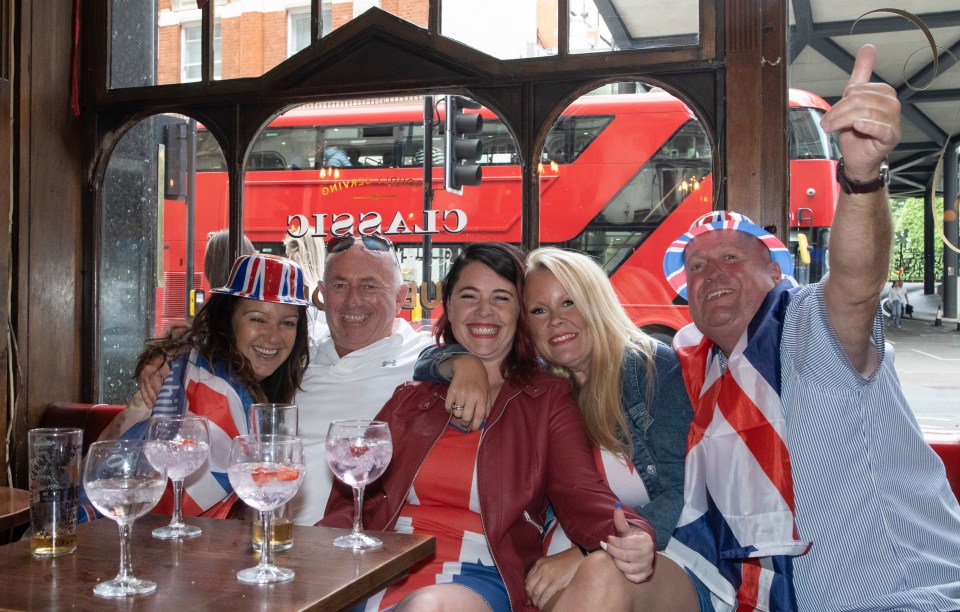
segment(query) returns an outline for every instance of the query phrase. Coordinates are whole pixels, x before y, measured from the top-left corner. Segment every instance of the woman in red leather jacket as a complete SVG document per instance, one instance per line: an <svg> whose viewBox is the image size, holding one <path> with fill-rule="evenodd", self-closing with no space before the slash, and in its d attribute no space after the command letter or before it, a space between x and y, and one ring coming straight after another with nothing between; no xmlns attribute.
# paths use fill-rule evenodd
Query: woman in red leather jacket
<svg viewBox="0 0 960 612"><path fill-rule="evenodd" d="M411 381L400 386L376 418L389 422L394 445L393 459L382 479L366 487L363 522L367 528L433 535L437 538L436 556L414 567L404 580L367 601L365 610L432 610L454 605L459 612L534 610L526 595L524 577L541 554L541 535L546 507L551 504L571 539L586 551L604 547L622 573L637 583L652 575L655 546L651 525L628 509L624 510L596 470L574 398L566 381L541 371L530 340L522 301L524 272L522 251L504 243L475 243L467 246L451 267L442 290L443 313L435 329L438 340L459 343L481 359L488 373L492 393L497 399L483 427L475 432L460 427L456 405L448 415L443 409L447 385ZM353 519L352 490L339 483L333 489L322 525L350 527Z"/></svg>

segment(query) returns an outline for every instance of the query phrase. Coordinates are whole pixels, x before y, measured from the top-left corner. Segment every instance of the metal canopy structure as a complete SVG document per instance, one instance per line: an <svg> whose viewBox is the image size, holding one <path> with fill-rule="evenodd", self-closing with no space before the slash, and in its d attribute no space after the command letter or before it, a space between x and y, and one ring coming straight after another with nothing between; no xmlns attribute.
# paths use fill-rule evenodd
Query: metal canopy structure
<svg viewBox="0 0 960 612"><path fill-rule="evenodd" d="M878 61L874 71L874 80L888 83L897 90L902 106L902 128L901 143L890 157L892 195L920 197L933 184L937 164L946 145L956 146L960 140L960 67L956 64L960 53L960 7L957 0L900 0L886 4L881 0L789 0L788 75L790 86L811 91L832 102L839 99L847 82L858 49L867 42L878 47ZM641 48L659 44L638 24L649 24L648 16L658 0L597 0L597 6L606 17L616 44L622 48ZM936 63L924 32L905 17L881 10L885 5L908 12L922 20L935 40L937 58ZM695 0L691 9L697 11Z"/></svg>

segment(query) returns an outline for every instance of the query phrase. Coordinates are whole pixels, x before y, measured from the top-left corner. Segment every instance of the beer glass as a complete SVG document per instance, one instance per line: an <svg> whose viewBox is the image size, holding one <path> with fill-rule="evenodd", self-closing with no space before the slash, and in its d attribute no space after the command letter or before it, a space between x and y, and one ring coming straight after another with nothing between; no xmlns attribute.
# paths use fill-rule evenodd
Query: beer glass
<svg viewBox="0 0 960 612"><path fill-rule="evenodd" d="M28 431L29 479L31 531L31 549L34 555L40 557L49 557L72 553L76 548L76 528L81 478L82 430L78 428L39 428Z"/></svg>
<svg viewBox="0 0 960 612"><path fill-rule="evenodd" d="M294 404L272 403L259 403L250 405L248 416L249 434L254 435L275 435L298 436L298 406ZM272 531L270 539L272 551L281 551L290 549L293 545L293 527L291 519L287 515L287 504L282 504L273 510ZM254 521L252 545L255 550L260 550L262 544L261 521Z"/></svg>

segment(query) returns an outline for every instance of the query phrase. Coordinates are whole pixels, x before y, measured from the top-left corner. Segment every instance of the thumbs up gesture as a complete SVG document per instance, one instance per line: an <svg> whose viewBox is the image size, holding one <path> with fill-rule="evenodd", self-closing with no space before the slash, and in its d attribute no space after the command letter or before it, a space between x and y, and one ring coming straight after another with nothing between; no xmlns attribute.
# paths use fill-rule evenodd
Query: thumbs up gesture
<svg viewBox="0 0 960 612"><path fill-rule="evenodd" d="M614 524L619 536L610 536L602 546L613 559L615 564L628 580L637 583L643 582L650 579L653 574L656 553L654 541L650 534L638 527L630 524L626 519L623 509L618 502L614 510Z"/></svg>
<svg viewBox="0 0 960 612"><path fill-rule="evenodd" d="M842 98L823 117L821 125L826 132L838 132L846 175L853 180L869 180L875 178L884 159L900 140L900 105L894 89L886 84L869 82L877 56L876 48L869 44L863 46L857 54L854 67Z"/></svg>

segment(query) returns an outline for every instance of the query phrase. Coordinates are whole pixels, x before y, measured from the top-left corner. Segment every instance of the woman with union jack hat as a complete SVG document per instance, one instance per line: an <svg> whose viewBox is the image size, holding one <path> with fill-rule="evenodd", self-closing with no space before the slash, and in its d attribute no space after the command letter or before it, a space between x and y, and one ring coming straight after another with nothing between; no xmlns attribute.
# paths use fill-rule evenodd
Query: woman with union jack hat
<svg viewBox="0 0 960 612"><path fill-rule="evenodd" d="M206 468L197 471L184 481L183 516L226 517L230 512L235 498L226 475L231 441L235 436L247 433L247 412L251 404L263 402L292 403L309 360L306 308L310 303L304 295L304 273L298 264L286 258L255 253L237 258L226 286L211 290L212 295L188 328L171 330L166 336L149 341L137 364L137 375L145 363L159 355L170 356L169 370L152 410L145 407L138 393L127 407L107 429L103 437L134 439L145 437L150 416L162 414L206 416L210 423L210 453ZM173 504L170 490L154 511L168 513Z"/></svg>

